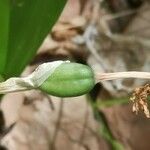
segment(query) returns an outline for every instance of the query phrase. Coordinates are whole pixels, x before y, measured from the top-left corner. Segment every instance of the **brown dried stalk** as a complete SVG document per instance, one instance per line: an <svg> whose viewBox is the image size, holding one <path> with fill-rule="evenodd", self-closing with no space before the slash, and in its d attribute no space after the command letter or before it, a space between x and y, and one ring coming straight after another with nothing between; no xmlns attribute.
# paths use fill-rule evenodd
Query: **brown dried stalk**
<svg viewBox="0 0 150 150"><path fill-rule="evenodd" d="M150 73L148 72L140 72L134 71L131 71L127 72L122 72L108 73L97 73L95 77L98 82L100 81L113 80L118 79L131 78L146 79L150 79Z"/></svg>
<svg viewBox="0 0 150 150"><path fill-rule="evenodd" d="M147 118L150 118L150 112L148 108L148 96L150 96L150 84L147 84L141 87L136 88L133 93L132 97L130 99L133 103L132 111L136 113L137 115L139 111L142 110ZM102 73L96 74L96 78L97 82L109 80L119 79L128 78L133 78L146 79L150 79L150 73L148 72L140 72L133 71L129 72L124 72L108 73Z"/></svg>

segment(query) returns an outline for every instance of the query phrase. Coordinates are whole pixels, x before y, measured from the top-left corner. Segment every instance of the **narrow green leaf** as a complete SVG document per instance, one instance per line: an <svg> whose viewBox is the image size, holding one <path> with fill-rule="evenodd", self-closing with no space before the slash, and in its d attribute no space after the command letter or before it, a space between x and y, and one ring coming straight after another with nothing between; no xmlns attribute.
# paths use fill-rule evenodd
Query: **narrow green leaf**
<svg viewBox="0 0 150 150"><path fill-rule="evenodd" d="M46 36L49 32L54 24L58 18L65 4L66 0L43 0L45 1L39 0L11 0L10 24L9 41L7 57L7 63L4 71L6 78L8 78L12 76L17 76L22 72L24 68L32 59L36 52L38 48L41 44Z"/></svg>
<svg viewBox="0 0 150 150"><path fill-rule="evenodd" d="M8 0L0 0L0 72L1 74L4 69L6 59L7 51L8 34L9 26L8 28L9 24L9 4Z"/></svg>

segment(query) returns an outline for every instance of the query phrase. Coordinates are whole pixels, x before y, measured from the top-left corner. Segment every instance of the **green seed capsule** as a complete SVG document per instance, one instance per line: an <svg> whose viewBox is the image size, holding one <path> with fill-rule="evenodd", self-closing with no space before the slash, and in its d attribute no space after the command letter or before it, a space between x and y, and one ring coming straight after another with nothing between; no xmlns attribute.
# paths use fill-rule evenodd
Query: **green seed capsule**
<svg viewBox="0 0 150 150"><path fill-rule="evenodd" d="M79 96L87 93L94 87L95 83L94 76L93 72L91 68L85 65L76 63L64 63L62 64L56 68L56 69L44 83L39 87L41 90L46 92L52 95L60 97L70 97Z"/></svg>

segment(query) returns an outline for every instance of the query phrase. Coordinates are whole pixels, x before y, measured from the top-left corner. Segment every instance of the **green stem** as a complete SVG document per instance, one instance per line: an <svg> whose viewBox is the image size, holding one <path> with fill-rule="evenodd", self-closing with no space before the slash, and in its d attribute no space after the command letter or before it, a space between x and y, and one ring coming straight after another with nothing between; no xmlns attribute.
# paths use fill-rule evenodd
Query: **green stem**
<svg viewBox="0 0 150 150"><path fill-rule="evenodd" d="M95 117L98 122L99 122L100 126L98 130L98 132L110 145L112 150L124 150L123 145L118 142L114 137L112 134L107 122L107 121L102 111L100 111L99 107L96 105L97 103L93 101L92 101L91 97L88 97L88 99L91 104L94 114Z"/></svg>
<svg viewBox="0 0 150 150"><path fill-rule="evenodd" d="M127 104L129 100L129 98L116 98L118 99L104 100L97 100L95 104L97 106L94 106L98 108L96 109L101 109L114 106L114 105L117 106L115 105L120 105Z"/></svg>

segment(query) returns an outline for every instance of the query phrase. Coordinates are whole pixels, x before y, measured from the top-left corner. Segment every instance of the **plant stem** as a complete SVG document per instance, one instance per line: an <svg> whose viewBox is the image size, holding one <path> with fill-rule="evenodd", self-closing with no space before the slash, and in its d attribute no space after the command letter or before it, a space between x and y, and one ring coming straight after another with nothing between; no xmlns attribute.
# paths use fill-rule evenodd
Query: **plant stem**
<svg viewBox="0 0 150 150"><path fill-rule="evenodd" d="M113 80L117 79L132 78L146 79L150 79L150 73L148 72L140 72L134 71L131 71L127 72L122 72L108 73L97 73L95 77L98 82L100 81Z"/></svg>
<svg viewBox="0 0 150 150"><path fill-rule="evenodd" d="M109 143L112 150L124 150L124 146L116 139L115 138L112 133L110 129L106 118L105 117L105 116L97 104L97 102L96 102L92 99L93 98L89 96L87 97L89 102L90 102L91 106L92 107L95 118L98 122L99 124L98 133Z"/></svg>
<svg viewBox="0 0 150 150"><path fill-rule="evenodd" d="M116 99L106 100L97 100L95 104L97 105L95 106L99 109L102 109L115 106L117 105L121 105L126 104L128 103L128 99L130 98L114 98Z"/></svg>

